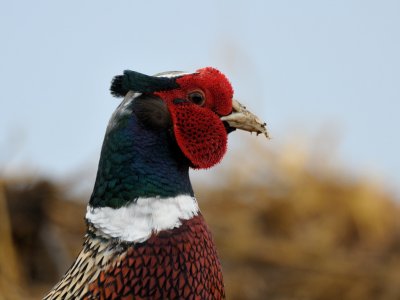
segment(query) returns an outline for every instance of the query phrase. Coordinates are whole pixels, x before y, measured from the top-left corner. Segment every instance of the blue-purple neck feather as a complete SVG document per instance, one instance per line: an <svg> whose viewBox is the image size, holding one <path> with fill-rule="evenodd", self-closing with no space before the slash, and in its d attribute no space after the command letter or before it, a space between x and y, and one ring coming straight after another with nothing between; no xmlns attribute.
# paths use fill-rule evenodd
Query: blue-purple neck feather
<svg viewBox="0 0 400 300"><path fill-rule="evenodd" d="M183 194L194 196L189 177L189 163L178 148L169 128L162 126L150 127L140 121L138 115L142 110L137 108L137 103L146 103L147 99L142 99L142 102L130 99L125 99L116 110L110 120L106 133L101 153L95 185L90 201L91 207L98 207L107 206L115 208L123 206L141 197L172 197Z"/></svg>

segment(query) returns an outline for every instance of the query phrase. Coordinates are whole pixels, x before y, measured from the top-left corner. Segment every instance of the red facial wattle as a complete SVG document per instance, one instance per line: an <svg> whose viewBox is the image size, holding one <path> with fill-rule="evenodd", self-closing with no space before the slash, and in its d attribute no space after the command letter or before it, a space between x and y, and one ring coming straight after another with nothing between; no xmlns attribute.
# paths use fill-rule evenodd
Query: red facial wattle
<svg viewBox="0 0 400 300"><path fill-rule="evenodd" d="M196 73L186 75L179 78L175 81L180 85L178 89L156 93L167 103L171 116L174 134L178 145L184 154L191 161L193 168L209 168L218 163L223 157L226 151L227 145L227 133L224 124L219 118L232 112L232 101L233 91L231 85L224 75L217 70L212 68L199 69ZM198 91L204 94L205 100L201 106L191 102L187 96L194 91Z"/></svg>
<svg viewBox="0 0 400 300"><path fill-rule="evenodd" d="M218 163L222 158L226 151L227 145L227 134L224 125L217 115L211 112L206 108L186 102L170 105L170 110L172 118L174 134L179 147L195 168L208 168Z"/></svg>

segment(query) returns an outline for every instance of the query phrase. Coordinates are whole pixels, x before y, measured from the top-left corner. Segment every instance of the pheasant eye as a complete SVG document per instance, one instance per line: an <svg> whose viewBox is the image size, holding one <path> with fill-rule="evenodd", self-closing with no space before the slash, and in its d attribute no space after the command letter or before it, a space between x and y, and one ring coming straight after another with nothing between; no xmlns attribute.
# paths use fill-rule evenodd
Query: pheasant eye
<svg viewBox="0 0 400 300"><path fill-rule="evenodd" d="M200 106L204 105L205 101L205 97L203 93L200 91L193 91L195 92L190 92L188 95L188 100L195 104Z"/></svg>

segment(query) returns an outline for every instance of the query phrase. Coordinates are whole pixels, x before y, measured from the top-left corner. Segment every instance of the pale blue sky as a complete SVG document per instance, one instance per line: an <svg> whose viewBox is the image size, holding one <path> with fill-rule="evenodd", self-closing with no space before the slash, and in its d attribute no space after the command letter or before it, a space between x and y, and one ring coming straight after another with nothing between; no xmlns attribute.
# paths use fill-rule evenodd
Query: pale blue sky
<svg viewBox="0 0 400 300"><path fill-rule="evenodd" d="M26 166L33 171L57 175L70 173L88 162L96 164L108 119L118 102L109 95L108 89L111 77L128 68L150 74L168 70L192 71L203 66L213 66L222 70L232 81L237 97L245 102L269 123L274 138L271 145L288 135L292 129L303 130L305 135L313 135L323 126L333 126L340 137L339 156L353 170L373 170L399 187L400 151L399 129L400 93L400 1L172 1L2 1L0 3L0 79L2 90L0 100L0 166L9 170Z"/></svg>

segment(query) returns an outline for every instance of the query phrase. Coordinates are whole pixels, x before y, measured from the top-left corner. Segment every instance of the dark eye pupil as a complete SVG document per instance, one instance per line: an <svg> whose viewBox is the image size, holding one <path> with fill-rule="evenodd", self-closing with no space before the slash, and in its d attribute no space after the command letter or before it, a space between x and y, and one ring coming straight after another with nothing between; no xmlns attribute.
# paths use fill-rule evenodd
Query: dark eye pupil
<svg viewBox="0 0 400 300"><path fill-rule="evenodd" d="M202 94L197 92L193 93L192 92L189 96L190 101L194 103L194 104L201 105L204 103L204 98Z"/></svg>

